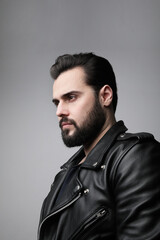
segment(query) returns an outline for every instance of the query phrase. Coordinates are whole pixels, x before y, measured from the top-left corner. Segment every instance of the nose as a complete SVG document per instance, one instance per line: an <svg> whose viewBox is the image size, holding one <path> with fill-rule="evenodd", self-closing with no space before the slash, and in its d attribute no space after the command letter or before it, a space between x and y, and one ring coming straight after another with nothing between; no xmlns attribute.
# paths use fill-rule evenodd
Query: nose
<svg viewBox="0 0 160 240"><path fill-rule="evenodd" d="M68 116L69 114L68 109L65 103L59 102L59 104L58 104L56 113L57 117L59 117Z"/></svg>

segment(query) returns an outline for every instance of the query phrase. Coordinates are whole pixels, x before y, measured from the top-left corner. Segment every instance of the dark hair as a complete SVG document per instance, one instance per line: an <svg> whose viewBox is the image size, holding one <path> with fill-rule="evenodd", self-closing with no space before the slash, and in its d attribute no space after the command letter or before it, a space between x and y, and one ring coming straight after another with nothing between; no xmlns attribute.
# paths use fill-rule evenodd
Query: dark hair
<svg viewBox="0 0 160 240"><path fill-rule="evenodd" d="M85 72L87 77L86 79L86 83L94 88L95 92L98 94L100 89L105 85L109 85L112 89L113 93L113 101L112 101L114 113L116 110L118 96L117 98L117 88L115 75L112 67L108 60L102 57L96 55L92 53L81 53L79 54L72 54L74 55L67 54L60 56L56 59L55 64L51 66L50 72L53 79L57 79L60 74L68 70L79 66L83 68Z"/></svg>

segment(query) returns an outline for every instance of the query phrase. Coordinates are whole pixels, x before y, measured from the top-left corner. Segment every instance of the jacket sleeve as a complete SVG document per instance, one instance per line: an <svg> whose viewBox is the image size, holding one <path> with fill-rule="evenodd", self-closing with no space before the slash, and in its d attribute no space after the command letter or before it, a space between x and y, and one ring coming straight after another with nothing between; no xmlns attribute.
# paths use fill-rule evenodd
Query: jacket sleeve
<svg viewBox="0 0 160 240"><path fill-rule="evenodd" d="M133 147L120 161L116 171L114 192L115 196L116 214L117 238L119 240L160 240L160 143L154 140L150 141L140 142Z"/></svg>

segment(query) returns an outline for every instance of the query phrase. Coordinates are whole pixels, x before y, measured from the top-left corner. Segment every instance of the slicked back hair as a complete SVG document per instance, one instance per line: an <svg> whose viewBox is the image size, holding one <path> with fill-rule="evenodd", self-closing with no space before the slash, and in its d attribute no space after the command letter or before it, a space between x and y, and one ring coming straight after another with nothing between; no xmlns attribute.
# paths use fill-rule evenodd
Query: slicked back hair
<svg viewBox="0 0 160 240"><path fill-rule="evenodd" d="M76 67L82 67L86 75L86 84L92 86L98 97L98 94L100 90L104 85L108 85L112 88L113 94L113 99L112 101L114 113L116 110L118 97L117 96L117 91L116 78L112 67L108 60L102 57L96 55L92 53L80 53L78 54L67 54L60 56L56 59L55 64L51 66L50 73L51 75L54 80L56 80L60 74L68 70L72 69Z"/></svg>

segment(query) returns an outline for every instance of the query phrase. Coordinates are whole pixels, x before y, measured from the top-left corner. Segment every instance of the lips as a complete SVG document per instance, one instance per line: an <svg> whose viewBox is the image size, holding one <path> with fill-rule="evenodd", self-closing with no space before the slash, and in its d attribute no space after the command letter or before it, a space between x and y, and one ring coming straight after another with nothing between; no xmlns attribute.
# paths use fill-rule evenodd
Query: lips
<svg viewBox="0 0 160 240"><path fill-rule="evenodd" d="M71 121L70 121L67 119L61 119L59 123L59 125L61 129L65 127L69 127L68 126L72 125Z"/></svg>
<svg viewBox="0 0 160 240"><path fill-rule="evenodd" d="M62 122L61 124L61 128L64 127L72 125L72 123L66 122Z"/></svg>
<svg viewBox="0 0 160 240"><path fill-rule="evenodd" d="M75 122L74 121L74 120L66 118L62 118L59 122L59 126L62 130L62 128L66 128L72 125L76 126Z"/></svg>

